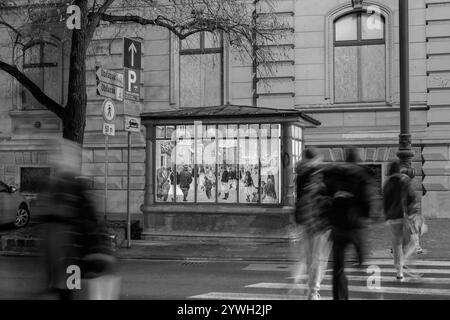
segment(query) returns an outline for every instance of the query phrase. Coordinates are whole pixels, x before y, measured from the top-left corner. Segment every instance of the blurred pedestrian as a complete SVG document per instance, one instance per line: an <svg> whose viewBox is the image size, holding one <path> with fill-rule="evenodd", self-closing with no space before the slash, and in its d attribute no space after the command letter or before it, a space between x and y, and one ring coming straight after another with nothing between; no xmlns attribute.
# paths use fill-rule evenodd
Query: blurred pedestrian
<svg viewBox="0 0 450 320"><path fill-rule="evenodd" d="M333 242L333 298L336 300L346 300L349 298L348 283L345 273L345 254L347 247L351 244L355 247L359 264L362 265L364 258L364 235L365 219L370 217L371 203L368 192L371 182L366 170L358 164L360 160L357 149L348 147L345 151L345 163L331 166L325 169L323 172L326 191L330 204L326 209L326 215L331 226L331 238Z"/></svg>
<svg viewBox="0 0 450 320"><path fill-rule="evenodd" d="M396 277L398 281L404 281L404 273L406 268L405 263L414 251L418 242L418 238L423 226L423 220L418 210L417 201L410 177L406 174L401 172L401 167L399 161L395 161L390 164L388 172L389 178L386 182L383 189L384 203L384 211L387 224L389 226L392 236L392 251L394 258L394 264L397 272ZM408 271L408 274L415 276L419 275Z"/></svg>
<svg viewBox="0 0 450 320"><path fill-rule="evenodd" d="M322 196L324 186L321 172L322 158L316 149L312 148L308 148L303 153L301 161L296 164L296 202L295 219L301 230L301 235L300 260L294 276L294 283L298 283L307 278L308 288L307 298L311 300L319 300L320 296L319 292L321 283L323 279L331 247L329 240L330 231L328 223L324 218L322 210L323 200Z"/></svg>
<svg viewBox="0 0 450 320"><path fill-rule="evenodd" d="M108 235L97 218L93 202L88 195L86 183L80 178L81 164L81 148L76 144L69 141L63 141L60 145L59 155L54 155L55 163L55 176L51 183L47 193L45 207L41 219L45 222L44 249L48 280L48 285L51 292L57 293L61 300L74 299L77 291L73 288L68 287L68 267L78 267L81 272L79 280L97 277L101 274L112 274L115 259L112 253Z"/></svg>

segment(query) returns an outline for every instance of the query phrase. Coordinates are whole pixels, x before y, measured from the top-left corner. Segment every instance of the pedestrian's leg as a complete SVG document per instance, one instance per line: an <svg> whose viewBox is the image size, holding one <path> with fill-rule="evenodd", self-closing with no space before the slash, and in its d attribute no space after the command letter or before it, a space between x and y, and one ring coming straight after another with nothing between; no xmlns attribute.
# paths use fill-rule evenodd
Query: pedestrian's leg
<svg viewBox="0 0 450 320"><path fill-rule="evenodd" d="M298 261L293 270L292 276L294 285L300 284L305 282L308 270L307 269L307 261L308 251L309 245L304 226L297 226L297 232L301 234L299 238L293 242L293 253L298 260ZM301 294L305 293L303 291L296 288L293 288L288 291L288 295Z"/></svg>
<svg viewBox="0 0 450 320"><path fill-rule="evenodd" d="M315 234L313 238L313 244L311 256L312 260L309 273L309 298L314 300L320 298L319 292L321 283L324 276L327 264L330 251L330 247L329 238L330 231L323 231Z"/></svg>
<svg viewBox="0 0 450 320"><path fill-rule="evenodd" d="M344 260L345 256L345 241L341 235L334 234L333 239L333 300L348 300L348 296L347 281L344 271L345 264Z"/></svg>
<svg viewBox="0 0 450 320"><path fill-rule="evenodd" d="M417 242L418 236L417 234L412 234L407 230L404 229L403 241L402 246L403 244L404 264L406 264L406 262L414 252L415 251Z"/></svg>
<svg viewBox="0 0 450 320"><path fill-rule="evenodd" d="M403 280L403 263L404 265L403 256L403 223L397 223L390 221L389 225L392 235L392 244L394 260L394 265L397 271L397 280Z"/></svg>

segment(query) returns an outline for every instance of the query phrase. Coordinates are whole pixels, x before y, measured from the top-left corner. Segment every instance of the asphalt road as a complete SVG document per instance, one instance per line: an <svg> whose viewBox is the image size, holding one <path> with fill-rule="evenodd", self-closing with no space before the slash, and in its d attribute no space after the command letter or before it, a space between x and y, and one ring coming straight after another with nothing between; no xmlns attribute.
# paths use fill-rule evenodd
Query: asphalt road
<svg viewBox="0 0 450 320"><path fill-rule="evenodd" d="M121 299L148 300L166 300L205 299L224 300L228 299L239 300L243 299L264 300L303 299L302 290L303 286L292 284L292 273L295 268L294 264L234 262L130 260L119 261L118 271L122 278ZM391 260L368 261L368 263L380 271L379 278L380 282L370 280L367 266L362 269L349 265L348 270L350 289L350 299L394 299L399 300L450 299L450 261L434 261L422 260L414 267L424 274L419 280L408 276L406 282L400 283L394 280L395 275ZM45 270L38 258L12 257L0 257L0 299L56 299L53 295L43 294L44 274ZM328 270L322 285L322 299L331 299L331 276ZM369 289L368 282L373 283Z"/></svg>

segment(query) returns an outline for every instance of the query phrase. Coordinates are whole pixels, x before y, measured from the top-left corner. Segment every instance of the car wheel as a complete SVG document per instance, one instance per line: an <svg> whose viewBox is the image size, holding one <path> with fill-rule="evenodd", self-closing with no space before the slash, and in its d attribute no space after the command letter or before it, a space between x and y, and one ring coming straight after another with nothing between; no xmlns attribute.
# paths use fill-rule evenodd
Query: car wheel
<svg viewBox="0 0 450 320"><path fill-rule="evenodd" d="M24 227L29 223L30 219L30 213L27 207L27 206L21 204L16 213L15 221L14 222L14 226L17 228L22 228Z"/></svg>

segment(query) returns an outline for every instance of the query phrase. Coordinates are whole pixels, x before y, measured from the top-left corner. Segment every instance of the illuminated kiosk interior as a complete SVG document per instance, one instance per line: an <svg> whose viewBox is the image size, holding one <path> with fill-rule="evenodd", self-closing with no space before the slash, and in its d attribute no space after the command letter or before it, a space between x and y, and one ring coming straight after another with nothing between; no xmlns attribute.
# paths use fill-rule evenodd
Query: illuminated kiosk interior
<svg viewBox="0 0 450 320"><path fill-rule="evenodd" d="M292 220L290 216L293 209L294 181L294 163L299 160L303 144L303 128L319 126L320 122L297 110L227 105L216 107L192 108L142 114L142 121L146 128L146 181L145 200L142 209L144 216L143 239L183 237L230 237L260 239L272 239L288 238Z"/></svg>

